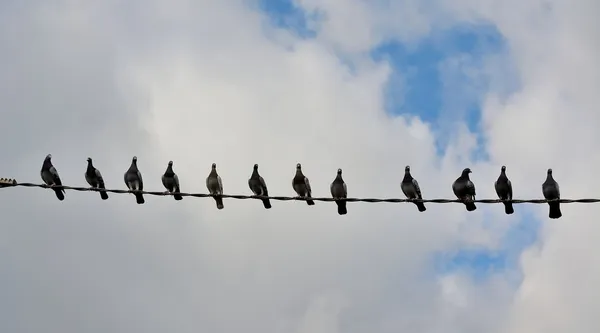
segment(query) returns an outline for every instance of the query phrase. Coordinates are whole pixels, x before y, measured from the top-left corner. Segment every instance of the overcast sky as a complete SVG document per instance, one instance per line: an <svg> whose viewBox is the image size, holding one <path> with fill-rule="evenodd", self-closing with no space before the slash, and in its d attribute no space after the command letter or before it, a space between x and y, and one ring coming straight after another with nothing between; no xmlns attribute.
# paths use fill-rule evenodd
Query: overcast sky
<svg viewBox="0 0 600 333"><path fill-rule="evenodd" d="M65 185L85 186L86 157L91 156L110 187L124 189L123 176L135 154L148 190L163 190L159 179L171 159L184 191L205 192L205 179L215 161L227 194L249 194L247 180L256 162L273 195L293 195L291 181L299 161L317 196L329 196L329 185L341 167L351 197L402 197L399 184L408 164L427 198L453 198L451 185L464 167L470 167L479 198L495 198L493 183L505 164L517 198L540 198L547 167L553 169L564 198L599 197L598 154L600 30L596 21L600 3L592 0L501 1L483 0L430 1L290 0L238 0L0 1L0 116L1 176L24 182L41 182L39 173L45 155L50 153ZM349 203L347 216L339 216L333 203L274 202L270 211L254 200L225 200L225 210L216 210L214 199L146 197L146 205L136 205L134 196L113 194L103 202L97 193L68 192L61 203L49 189L13 188L0 191L0 332L192 332L321 333L388 332L465 333L600 332L599 254L596 238L600 231L600 205L563 205L561 220L548 220L548 205L515 205L516 214L507 217L502 206L480 204L474 213L457 204L429 204L422 214L411 204Z"/></svg>

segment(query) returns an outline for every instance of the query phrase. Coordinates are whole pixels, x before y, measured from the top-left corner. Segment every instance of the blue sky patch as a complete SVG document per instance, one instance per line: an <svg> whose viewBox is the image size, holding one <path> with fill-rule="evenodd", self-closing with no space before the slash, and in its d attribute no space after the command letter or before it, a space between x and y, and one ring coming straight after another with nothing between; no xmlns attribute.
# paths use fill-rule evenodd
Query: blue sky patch
<svg viewBox="0 0 600 333"><path fill-rule="evenodd" d="M294 4L292 0L258 0L259 9L267 15L270 21L274 26L286 29L293 32L299 36L305 38L312 38L316 36L316 32L310 27L308 22L318 18L318 13L308 13Z"/></svg>
<svg viewBox="0 0 600 333"><path fill-rule="evenodd" d="M519 222L515 224L505 233L498 249L492 250L485 248L479 248L461 249L454 253L439 253L434 256L433 260L436 273L441 275L453 273L460 270L461 272L466 273L476 281L480 281L484 280L492 274L508 270L518 274L516 281L511 281L518 285L521 279L519 266L519 259L522 252L536 242L540 230L541 224L528 210L522 210L526 207L517 204L515 207L516 213L510 218L518 218Z"/></svg>
<svg viewBox="0 0 600 333"><path fill-rule="evenodd" d="M484 69L486 60L491 55L505 54L507 46L503 38L494 26L481 24L479 25L463 25L442 31L435 31L417 44L405 45L396 41L389 41L378 46L371 54L375 61L387 61L394 70L387 84L385 105L388 113L395 115L402 114L416 115L432 125L432 129L436 132L437 148L441 155L445 148L444 143L452 136L455 122L466 122L469 129L479 137L480 146L483 147L483 139L480 135L479 125L481 117L481 102L490 86L490 76ZM473 153L474 160L487 160L487 154L482 147ZM511 66L510 62L503 62L507 67ZM510 93L511 89L504 89L503 92ZM509 68L505 72L510 73Z"/></svg>
<svg viewBox="0 0 600 333"><path fill-rule="evenodd" d="M471 129L475 131L480 118L479 97L487 88L487 76L478 70L482 64L483 58L490 54L501 52L506 46L502 37L493 26L485 25L476 26L460 26L449 30L433 33L414 47L409 47L394 41L382 44L371 53L374 60L387 60L400 77L404 77L405 91L403 97L392 93L387 96L387 107L389 112L393 114L411 113L420 116L424 120L439 126L440 120L466 120ZM394 91L394 85L399 82L389 81L389 91ZM443 84L451 79L451 87Z"/></svg>
<svg viewBox="0 0 600 333"><path fill-rule="evenodd" d="M434 261L438 274L449 274L458 270L469 273L475 280L482 280L486 277L495 272L501 271L505 269L508 261L508 254L504 251L497 252L486 249L463 249L452 255L444 254L440 254L436 255Z"/></svg>

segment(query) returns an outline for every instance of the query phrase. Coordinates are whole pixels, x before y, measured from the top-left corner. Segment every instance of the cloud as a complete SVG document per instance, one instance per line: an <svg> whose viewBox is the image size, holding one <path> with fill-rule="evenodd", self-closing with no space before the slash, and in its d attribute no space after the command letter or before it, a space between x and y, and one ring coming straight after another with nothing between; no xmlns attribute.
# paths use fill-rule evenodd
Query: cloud
<svg viewBox="0 0 600 333"><path fill-rule="evenodd" d="M57 3L53 8L40 1L1 4L0 42L6 51L0 54L0 90L5 128L0 134L4 155L3 176L36 182L43 157L50 152L65 184L84 185L85 157L91 156L111 187L123 188L121 178L135 154L148 189L160 189L159 177L172 159L185 191L203 192L211 163L216 162L227 193L248 193L247 179L257 162L272 194L292 195L291 180L296 162L301 162L317 196L325 196L339 166L343 169L351 197L399 197L402 169L409 163L427 198L452 197L450 185L463 167L470 165L480 198L495 198L492 187L500 164L506 164L520 197L539 197L545 169L551 164L565 197L594 196L590 175L598 157L589 155L595 141L597 70L592 66L598 52L597 37L589 34L592 6L574 9L557 2L517 14L514 25L506 10L494 10L488 2L465 2L429 11L407 1L397 7L311 0L297 3L304 9L324 14L315 39L304 39L271 25L264 14L241 2L154 1ZM67 192L65 202L58 202L50 191L20 188L1 192L5 214L0 223L0 283L6 289L0 304L0 326L4 331L123 332L205 331L218 332L396 332L400 329L428 332L519 332L554 327L591 331L595 322L592 312L579 311L583 306L596 307L587 286L597 274L589 261L578 261L593 230L593 207L574 205L564 207L564 220L545 223L541 241L522 256L523 283L516 291L511 284L514 271L499 272L479 283L460 271L441 276L434 272L434 254L479 247L495 249L515 221L494 205L482 205L468 216L461 205L430 205L424 215L411 205L377 204L348 204L349 214L341 219L332 204L318 203L313 207L291 202L275 202L268 212L255 200L225 200L225 210L217 211L211 199L174 199L150 197L142 207L129 195L114 195L102 202L96 194ZM385 112L385 85L395 73L385 61L374 61L366 53L388 38L412 43L431 30L464 21L486 20L496 25L507 41L522 82L521 89L507 98L504 91L477 91L483 101L482 122L489 161L469 158L479 143L464 123L456 128L440 157L436 150L436 133L416 116L391 116ZM517 208L545 220L546 207L521 206ZM534 321L541 307L562 315ZM399 23L390 19L403 8L413 20ZM492 81L505 73L483 66Z"/></svg>
<svg viewBox="0 0 600 333"><path fill-rule="evenodd" d="M508 15L495 18L503 28L505 36L514 43L513 53L518 62L524 88L506 103L489 102L484 120L489 128L490 143L489 150L497 160L518 161L529 160L526 164L521 163L514 177L523 183L538 170L552 167L561 186L563 197L593 197L598 195L594 190L598 185L593 178L599 155L594 152L594 143L599 139L594 125L597 121L598 96L593 91L600 83L600 72L592 59L600 54L597 29L590 28L590 12L598 11L598 4L591 1L580 1L576 8L561 2L551 2L544 10L540 9L528 22L514 26ZM590 313L599 306L589 281L598 277L597 262L592 255L597 211L596 207L581 205L564 205L565 218L559 222L547 222L543 224L543 238L539 244L523 255L521 263L523 270L524 280L516 296L509 327L509 332L540 331L556 332L573 331L590 332L598 330L598 320ZM533 195L536 187L522 188L524 194ZM540 319L540 313L553 313L550 317ZM524 133L521 135L505 135L510 127L512 133ZM530 156L535 151L535 158Z"/></svg>

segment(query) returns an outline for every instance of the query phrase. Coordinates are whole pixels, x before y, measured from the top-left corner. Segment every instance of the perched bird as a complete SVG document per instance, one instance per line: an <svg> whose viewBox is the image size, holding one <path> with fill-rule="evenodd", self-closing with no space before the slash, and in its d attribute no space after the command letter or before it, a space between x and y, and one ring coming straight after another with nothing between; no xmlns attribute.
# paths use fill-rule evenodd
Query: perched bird
<svg viewBox="0 0 600 333"><path fill-rule="evenodd" d="M558 183L553 179L552 173L552 169L547 169L547 177L545 181L542 186L542 191L544 196L546 200L560 199L560 192ZM549 208L549 218L554 219L559 219L562 215L560 208L560 202L548 202Z"/></svg>
<svg viewBox="0 0 600 333"><path fill-rule="evenodd" d="M301 169L301 165L302 164L298 163L296 169L296 174L293 179L292 183L294 191L301 197L311 197L311 189L309 180L303 174ZM313 200L306 200L308 205L313 205L315 204Z"/></svg>
<svg viewBox="0 0 600 333"><path fill-rule="evenodd" d="M405 196L409 199L417 199L422 200L422 196L420 188L417 180L412 177L410 173L410 166L405 166L405 174L403 179L401 183L401 188ZM414 202L418 208L419 212L425 212L426 208L423 202Z"/></svg>
<svg viewBox="0 0 600 333"><path fill-rule="evenodd" d="M51 161L52 155L48 154L45 158L41 170L41 177L45 184L52 187L57 186L62 186L62 182L56 169L53 165ZM65 189L61 188L53 188L57 198L61 201L64 200Z"/></svg>
<svg viewBox="0 0 600 333"><path fill-rule="evenodd" d="M475 191L475 187L472 181L470 180L469 175L472 171L468 168L465 168L462 172L461 176L454 182L452 186L454 194L456 195L459 200L463 201L466 207L467 211L472 211L476 210L476 206L474 202L476 193Z"/></svg>
<svg viewBox="0 0 600 333"><path fill-rule="evenodd" d="M494 185L497 194L500 200L512 200L513 196L513 193L511 181L507 178L506 173L506 167L502 165L500 175ZM503 202L505 209L505 214L513 214L514 212L513 206L511 202Z"/></svg>
<svg viewBox="0 0 600 333"><path fill-rule="evenodd" d="M131 165L124 175L124 179L125 183L129 189L129 190L134 191L143 191L143 181L142 176L137 166L137 156L133 156ZM136 192L138 193L134 193L135 197L138 204L143 204L145 201L142 193Z"/></svg>
<svg viewBox="0 0 600 333"><path fill-rule="evenodd" d="M254 195L261 196L268 196L268 191L267 186L263 178L258 171L258 164L254 164L252 175L248 181L249 186ZM271 207L270 199L266 198L265 199L261 199L263 203L265 209L270 209Z"/></svg>
<svg viewBox="0 0 600 333"><path fill-rule="evenodd" d="M174 200L182 200L183 198L180 193L180 188L178 176L174 172L172 167L173 165L173 161L169 161L168 166L165 172L161 177L162 183L169 193L173 193Z"/></svg>
<svg viewBox="0 0 600 333"><path fill-rule="evenodd" d="M88 183L91 187L96 188L105 189L105 184L102 176L99 170L93 166L92 158L88 157L87 160L88 163L86 172L85 173L85 178ZM106 191L100 191L100 195L103 200L108 200L108 195Z"/></svg>
<svg viewBox="0 0 600 333"><path fill-rule="evenodd" d="M334 199L347 199L347 187L342 177L342 169L338 169L336 178L333 181L330 187L331 194ZM347 214L346 200L335 200L338 207L338 214L343 215Z"/></svg>
<svg viewBox="0 0 600 333"><path fill-rule="evenodd" d="M222 197L219 196L223 194L223 188L221 178L217 173L216 168L216 163L212 163L212 169L209 175L206 180L206 185L208 190L210 194L215 195L213 198L216 202L217 208L222 210L224 207Z"/></svg>

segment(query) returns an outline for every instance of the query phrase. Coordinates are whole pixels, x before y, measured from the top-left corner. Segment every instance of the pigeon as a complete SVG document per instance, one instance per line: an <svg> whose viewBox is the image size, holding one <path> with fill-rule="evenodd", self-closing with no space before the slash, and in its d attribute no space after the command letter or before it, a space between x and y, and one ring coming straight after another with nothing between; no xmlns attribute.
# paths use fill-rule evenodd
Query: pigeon
<svg viewBox="0 0 600 333"><path fill-rule="evenodd" d="M169 161L168 166L165 172L161 178L163 185L169 193L173 193L174 200L182 200L183 198L180 193L180 188L178 176L174 172L172 167L173 165L173 161Z"/></svg>
<svg viewBox="0 0 600 333"><path fill-rule="evenodd" d="M41 177L45 184L52 187L57 186L62 186L62 182L56 169L53 165L51 161L52 155L48 154L45 158L41 170ZM64 200L64 196L65 192L64 188L52 188L55 192L56 196L60 201Z"/></svg>
<svg viewBox="0 0 600 333"><path fill-rule="evenodd" d="M336 178L335 178L330 187L331 194L334 199L341 199L339 198L347 199L347 187L342 177L342 169L338 169ZM338 207L338 214L343 215L347 214L346 200L335 200Z"/></svg>
<svg viewBox="0 0 600 333"><path fill-rule="evenodd" d="M405 166L405 174L403 179L401 183L401 188L403 192L408 199L417 199L422 200L422 196L420 188L417 180L412 177L410 173L410 166ZM426 208L423 202L419 202L415 201L415 203L420 213L421 212L425 212Z"/></svg>
<svg viewBox="0 0 600 333"><path fill-rule="evenodd" d="M452 186L454 194L456 195L459 200L463 201L466 207L467 211L472 211L476 210L476 206L474 202L476 193L475 192L475 187L473 183L469 178L469 173L473 172L469 168L465 168L462 172L461 176L454 182Z"/></svg>
<svg viewBox="0 0 600 333"><path fill-rule="evenodd" d="M131 165L124 175L124 180L129 190L134 191L143 191L143 183L142 176L140 172L137 167L137 156L133 156ZM138 192L134 194L136 198L136 202L139 204L144 204L145 200L144 199L143 194Z"/></svg>
<svg viewBox="0 0 600 333"><path fill-rule="evenodd" d="M253 172L248 182L250 188L253 193L258 196L268 196L268 191L267 186L263 178L258 171L258 164L254 164ZM261 199L263 203L265 209L270 209L271 207L270 199L266 198L265 199Z"/></svg>
<svg viewBox="0 0 600 333"><path fill-rule="evenodd" d="M497 194L500 200L513 200L513 193L511 181L507 178L506 173L506 167L502 165L500 175L494 185ZM505 209L505 214L513 214L514 212L512 202L503 202Z"/></svg>
<svg viewBox="0 0 600 333"><path fill-rule="evenodd" d="M212 163L212 169L209 175L206 180L206 185L209 191L209 193L216 196L213 197L216 202L217 207L219 210L224 208L222 197L219 196L223 194L223 188L221 179L216 170L216 163Z"/></svg>
<svg viewBox="0 0 600 333"><path fill-rule="evenodd" d="M96 188L105 189L105 184L102 176L99 170L93 166L92 158L88 157L87 160L88 163L86 172L85 173L85 178L88 183L91 187ZM103 201L108 199L108 195L106 191L100 191L100 195Z"/></svg>
<svg viewBox="0 0 600 333"><path fill-rule="evenodd" d="M542 191L544 196L546 200L560 199L560 192L558 183L553 179L552 173L552 169L547 169L547 177L545 181L542 186ZM562 215L560 208L560 202L548 202L549 208L549 218L554 219L559 219Z"/></svg>
<svg viewBox="0 0 600 333"><path fill-rule="evenodd" d="M298 163L296 169L296 174L292 182L293 187L295 192L301 197L311 197L311 189L309 181L303 174L301 169L301 165L302 164ZM306 200L308 205L313 205L316 203L312 200Z"/></svg>

